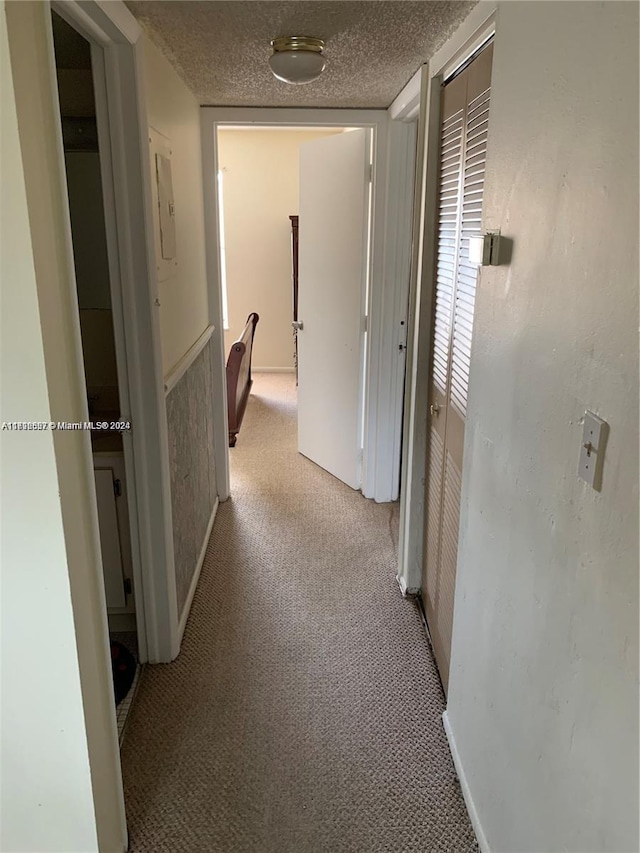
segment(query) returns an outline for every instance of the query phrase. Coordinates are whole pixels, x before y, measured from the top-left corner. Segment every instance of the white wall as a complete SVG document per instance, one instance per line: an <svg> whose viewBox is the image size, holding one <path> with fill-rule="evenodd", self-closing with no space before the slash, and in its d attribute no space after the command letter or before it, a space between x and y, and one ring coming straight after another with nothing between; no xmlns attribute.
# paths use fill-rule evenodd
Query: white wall
<svg viewBox="0 0 640 853"><path fill-rule="evenodd" d="M3 454L3 548L3 602L9 612L2 629L8 631L3 647L11 666L2 670L11 680L11 691L3 689L3 731L15 759L2 767L4 849L49 851L96 850L96 831L100 850L124 850L126 837L91 451L89 432L40 432L27 438L2 434L12 447ZM10 177L17 182L8 192L22 213L3 217L3 238L18 255L16 270L1 277L13 303L3 304L3 346L10 350L3 360L2 394L8 393L12 418L88 421L74 278L66 229L67 210L54 71L49 62L49 4L11 2L5 7L24 179L17 163L6 168L4 147L2 185ZM27 229L24 210L25 189L31 241L31 263L24 239ZM15 126L7 122L3 108L2 129L12 128L11 144L15 163ZM40 319L34 314L33 271ZM87 777L87 747L92 777ZM73 625L69 608L69 595L73 604ZM3 85L10 85L3 67Z"/></svg>
<svg viewBox="0 0 640 853"><path fill-rule="evenodd" d="M181 80L165 57L146 37L144 43L146 94L149 126L166 138L170 147L174 196L177 252L173 271L168 277L162 269L158 285L163 367L165 377L201 335L209 323L206 272L200 130L200 110L198 101ZM152 188L156 192L155 161L152 155ZM159 241L159 232L156 220L155 239Z"/></svg>
<svg viewBox="0 0 640 853"><path fill-rule="evenodd" d="M293 317L291 226L289 215L298 215L299 197L299 148L302 143L337 131L257 130L223 130L218 132L219 164L223 172L227 284L229 328L225 333L225 350L227 355L232 344L242 332L248 315L255 310L260 316L252 358L253 367L292 368L294 350L291 325Z"/></svg>
<svg viewBox="0 0 640 853"><path fill-rule="evenodd" d="M16 432L0 431L2 462L2 791L0 848L7 851L97 851L98 845L62 515L52 432ZM8 47L4 2L0 6L1 153L2 157L0 254L2 379L1 421L24 420L47 421L51 420L33 256Z"/></svg>
<svg viewBox="0 0 640 853"><path fill-rule="evenodd" d="M463 500L448 715L464 773L491 851L638 851L638 3L504 2L498 8L485 201L485 223L514 240L511 265L482 270L477 306L465 452ZM600 494L576 477L584 409L594 410L612 425Z"/></svg>

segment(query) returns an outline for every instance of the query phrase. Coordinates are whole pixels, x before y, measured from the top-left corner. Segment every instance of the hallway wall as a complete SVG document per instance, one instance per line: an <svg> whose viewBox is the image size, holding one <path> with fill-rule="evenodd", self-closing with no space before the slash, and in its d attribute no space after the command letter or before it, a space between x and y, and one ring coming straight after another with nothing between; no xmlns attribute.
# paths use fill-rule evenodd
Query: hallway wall
<svg viewBox="0 0 640 853"><path fill-rule="evenodd" d="M199 102L182 81L168 61L149 39L144 36L145 87L149 126L164 138L170 151L175 207L176 253L175 260L163 263L161 269L157 271L163 366L165 378L200 336L208 325L208 297L206 273ZM152 186L154 193L156 184L155 164L153 155L151 159ZM154 236L158 244L160 238L157 221Z"/></svg>
<svg viewBox="0 0 640 853"><path fill-rule="evenodd" d="M212 369L214 357L211 338L194 360L189 352L209 325L208 294L206 271L199 104L161 52L145 37L144 42L146 96L151 139L157 144L158 136L170 155L175 206L176 254L174 261L161 259L155 156L152 146L151 166L154 209L158 291L160 302L160 327L165 381L173 374L166 401L174 554L178 617L183 617L192 581L199 568L199 559L204 545L209 523L217 498L212 417L216 400L213 393ZM179 380L173 382L177 364Z"/></svg>
<svg viewBox="0 0 640 853"><path fill-rule="evenodd" d="M499 228L514 244L510 265L483 268L478 291L465 451L464 484L448 717L460 760L490 851L632 851L638 844L638 3L504 2L498 6L485 195L485 228ZM583 414L588 408L611 424L601 493L577 478Z"/></svg>
<svg viewBox="0 0 640 853"><path fill-rule="evenodd" d="M254 367L263 368L293 369L294 348L291 325L293 314L291 227L289 216L298 214L299 200L299 148L303 142L336 133L335 130L223 130L218 133L219 165L223 173L228 310L229 328L225 333L225 353L229 353L232 343L240 336L250 312L257 311L260 317L255 339L252 360Z"/></svg>
<svg viewBox="0 0 640 853"><path fill-rule="evenodd" d="M167 396L167 417L172 500L172 509L178 614L182 616L207 533L211 516L217 501L212 413L213 407L213 383L211 366L213 357L212 339L208 343L176 385Z"/></svg>

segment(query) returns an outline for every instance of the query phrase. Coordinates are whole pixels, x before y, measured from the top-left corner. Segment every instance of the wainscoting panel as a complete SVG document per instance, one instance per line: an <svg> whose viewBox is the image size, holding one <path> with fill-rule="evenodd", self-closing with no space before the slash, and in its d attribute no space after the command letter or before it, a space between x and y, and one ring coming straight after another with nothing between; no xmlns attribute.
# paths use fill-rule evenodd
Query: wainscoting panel
<svg viewBox="0 0 640 853"><path fill-rule="evenodd" d="M214 459L212 357L211 338L166 396L169 445L173 525L178 613L182 615L207 531L210 518L217 498Z"/></svg>

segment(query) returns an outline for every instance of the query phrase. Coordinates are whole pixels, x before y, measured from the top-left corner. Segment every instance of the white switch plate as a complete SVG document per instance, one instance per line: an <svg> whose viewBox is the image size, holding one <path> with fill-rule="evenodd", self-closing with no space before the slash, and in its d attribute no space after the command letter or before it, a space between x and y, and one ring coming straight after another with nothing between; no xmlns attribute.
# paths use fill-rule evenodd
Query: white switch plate
<svg viewBox="0 0 640 853"><path fill-rule="evenodd" d="M579 477L591 486L595 488L595 480L597 460L596 454L592 450L589 454L583 443L580 451L580 455L578 473Z"/></svg>
<svg viewBox="0 0 640 853"><path fill-rule="evenodd" d="M469 263L479 266L490 264L491 244L491 239L486 235L474 235L469 238Z"/></svg>
<svg viewBox="0 0 640 853"><path fill-rule="evenodd" d="M583 421L583 431L579 462L578 475L596 490L600 490L608 425L605 421L591 412L586 410Z"/></svg>
<svg viewBox="0 0 640 853"><path fill-rule="evenodd" d="M603 432L607 426L605 421L589 411L586 411L583 420L583 439L585 443L590 442L596 452L600 449Z"/></svg>

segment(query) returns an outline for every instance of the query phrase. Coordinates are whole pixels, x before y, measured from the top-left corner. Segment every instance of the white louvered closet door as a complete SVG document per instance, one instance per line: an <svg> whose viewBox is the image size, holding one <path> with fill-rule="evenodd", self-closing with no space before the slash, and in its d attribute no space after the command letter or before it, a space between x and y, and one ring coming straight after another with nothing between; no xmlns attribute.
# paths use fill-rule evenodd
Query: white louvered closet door
<svg viewBox="0 0 640 853"><path fill-rule="evenodd" d="M490 43L468 67L442 89L439 207L437 231L437 260L430 390L425 515L425 545L422 593L435 654L445 691L448 683L454 603L465 422L470 369L474 308L478 269L469 263L469 237L481 232L481 223L493 48Z"/></svg>

